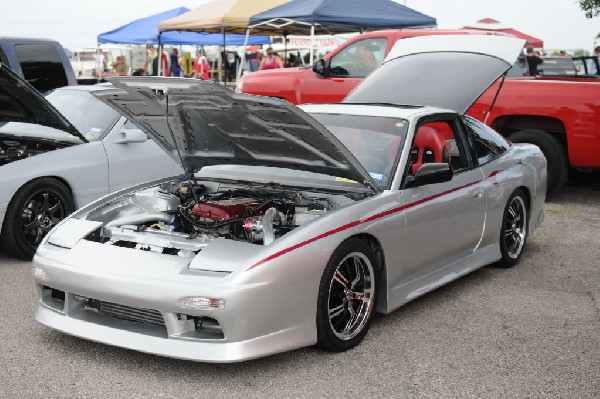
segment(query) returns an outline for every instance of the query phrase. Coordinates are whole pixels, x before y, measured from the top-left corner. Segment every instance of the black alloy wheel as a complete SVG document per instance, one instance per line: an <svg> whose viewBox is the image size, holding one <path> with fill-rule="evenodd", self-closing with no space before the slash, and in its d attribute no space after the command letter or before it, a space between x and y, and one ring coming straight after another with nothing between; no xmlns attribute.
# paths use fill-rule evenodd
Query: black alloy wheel
<svg viewBox="0 0 600 399"><path fill-rule="evenodd" d="M74 210L74 205L71 193L65 185L53 178L41 178L29 182L19 189L9 204L4 221L0 240L4 249L14 256L25 259L31 259L42 240L55 225Z"/></svg>
<svg viewBox="0 0 600 399"><path fill-rule="evenodd" d="M521 189L516 189L510 197L505 207L500 235L500 246L502 258L498 264L502 267L512 267L518 263L523 253L526 244L528 223L528 208L526 196Z"/></svg>
<svg viewBox="0 0 600 399"><path fill-rule="evenodd" d="M357 238L351 238L342 243L333 254L321 278L318 301L317 316L317 322L318 346L325 350L338 352L347 350L359 344L366 334L370 326L376 304L377 287L379 272L373 252L367 243Z"/></svg>

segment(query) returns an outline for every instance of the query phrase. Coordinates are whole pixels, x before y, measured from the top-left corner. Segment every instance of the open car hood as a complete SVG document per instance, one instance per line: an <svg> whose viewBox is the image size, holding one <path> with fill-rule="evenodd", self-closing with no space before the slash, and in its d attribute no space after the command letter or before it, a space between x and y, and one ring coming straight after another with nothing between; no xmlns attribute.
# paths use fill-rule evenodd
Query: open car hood
<svg viewBox="0 0 600 399"><path fill-rule="evenodd" d="M4 64L0 63L0 122L19 122L37 124L46 126L61 130L80 138L84 142L88 142L73 125L58 111L33 87Z"/></svg>
<svg viewBox="0 0 600 399"><path fill-rule="evenodd" d="M417 37L400 40L396 43L382 64L377 68L350 93L343 102L350 103L385 103L390 104L432 106L452 110L463 115L470 107L491 85L511 67L521 52L526 41L514 37L486 35L438 35Z"/></svg>
<svg viewBox="0 0 600 399"><path fill-rule="evenodd" d="M353 180L375 189L376 185L363 167L337 138L324 127L303 111L284 100L236 93L216 83L186 78L134 77L116 77L108 80L119 90L108 93L100 91L91 93L123 114L149 135L189 173L194 172L205 166L227 164L266 166L303 170Z"/></svg>

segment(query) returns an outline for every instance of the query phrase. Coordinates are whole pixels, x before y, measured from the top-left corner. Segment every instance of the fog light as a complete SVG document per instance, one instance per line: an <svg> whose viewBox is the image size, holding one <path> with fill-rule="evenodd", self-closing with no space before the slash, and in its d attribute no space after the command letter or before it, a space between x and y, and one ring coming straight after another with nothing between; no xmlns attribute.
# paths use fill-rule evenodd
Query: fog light
<svg viewBox="0 0 600 399"><path fill-rule="evenodd" d="M182 308L201 309L211 308L224 309L225 307L225 301L222 299L211 298L205 297L186 297L178 300L177 305Z"/></svg>
<svg viewBox="0 0 600 399"><path fill-rule="evenodd" d="M48 275L45 271L38 267L34 267L32 273L35 279L41 280L44 281L49 281L50 279Z"/></svg>

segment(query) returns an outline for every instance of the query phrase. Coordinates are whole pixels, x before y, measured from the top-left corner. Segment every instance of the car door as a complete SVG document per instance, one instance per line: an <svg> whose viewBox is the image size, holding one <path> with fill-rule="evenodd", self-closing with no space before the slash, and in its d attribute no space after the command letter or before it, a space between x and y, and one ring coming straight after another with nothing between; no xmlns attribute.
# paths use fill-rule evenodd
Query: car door
<svg viewBox="0 0 600 399"><path fill-rule="evenodd" d="M304 85L302 103L309 103L339 102L374 69L384 60L388 41L385 37L371 37L351 44L341 50L328 61L327 75L322 77L313 72L308 75Z"/></svg>
<svg viewBox="0 0 600 399"><path fill-rule="evenodd" d="M447 182L406 188L402 189L402 200L406 209L406 241L404 247L408 249L404 255L405 281L413 280L460 261L474 252L482 237L485 220L485 208L486 204L484 178L481 170L473 161L462 127L457 116L425 122L418 125L408 167L407 176L413 174L425 163L449 162L454 171L452 179ZM428 133L441 144L443 148L422 140L424 133ZM441 150L446 156L439 155Z"/></svg>
<svg viewBox="0 0 600 399"><path fill-rule="evenodd" d="M122 142L123 134L127 131L135 131L142 133L134 124L122 117L112 130L103 140L109 166L109 188L111 192L140 183L159 178L175 176L183 173L183 169L163 150L152 140L147 138L140 142Z"/></svg>

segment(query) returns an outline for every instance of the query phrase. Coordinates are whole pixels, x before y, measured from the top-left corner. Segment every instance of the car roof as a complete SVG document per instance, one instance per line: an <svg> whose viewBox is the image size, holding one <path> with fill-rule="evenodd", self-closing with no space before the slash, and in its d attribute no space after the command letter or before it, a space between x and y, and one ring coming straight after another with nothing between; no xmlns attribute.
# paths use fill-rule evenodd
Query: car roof
<svg viewBox="0 0 600 399"><path fill-rule="evenodd" d="M440 108L427 106L413 106L409 105L405 106L378 104L362 104L341 103L337 104L304 104L298 106L305 112L310 113L344 114L351 115L368 116L387 117L409 119L425 114L440 113L449 113L456 114L456 112Z"/></svg>

